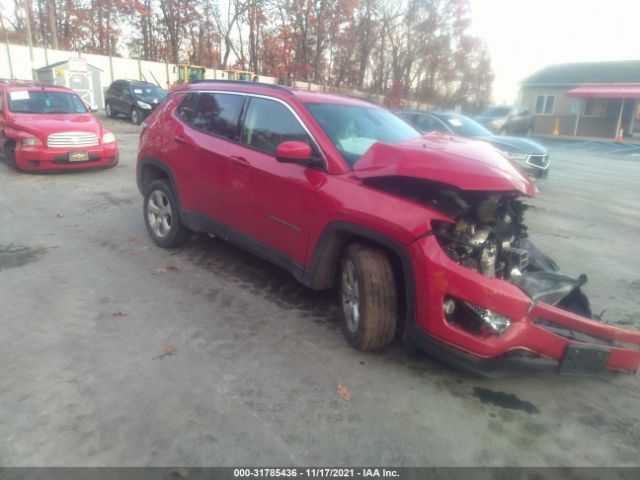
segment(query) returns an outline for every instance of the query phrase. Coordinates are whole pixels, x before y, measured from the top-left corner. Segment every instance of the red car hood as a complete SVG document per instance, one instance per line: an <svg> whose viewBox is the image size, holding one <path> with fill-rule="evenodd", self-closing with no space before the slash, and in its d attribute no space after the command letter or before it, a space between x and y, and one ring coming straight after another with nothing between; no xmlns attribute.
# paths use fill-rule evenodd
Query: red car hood
<svg viewBox="0 0 640 480"><path fill-rule="evenodd" d="M38 136L47 136L54 133L65 132L84 132L93 133L99 136L101 132L101 127L98 121L93 115L88 113L84 114L16 114L12 115L11 127L26 131Z"/></svg>
<svg viewBox="0 0 640 480"><path fill-rule="evenodd" d="M464 190L489 191L517 191L529 196L535 195L538 191L536 187L522 171L501 154L492 146L484 142L440 134L432 134L397 144L376 143L356 162L353 168L356 175L362 179L399 176L425 179L452 185Z"/></svg>

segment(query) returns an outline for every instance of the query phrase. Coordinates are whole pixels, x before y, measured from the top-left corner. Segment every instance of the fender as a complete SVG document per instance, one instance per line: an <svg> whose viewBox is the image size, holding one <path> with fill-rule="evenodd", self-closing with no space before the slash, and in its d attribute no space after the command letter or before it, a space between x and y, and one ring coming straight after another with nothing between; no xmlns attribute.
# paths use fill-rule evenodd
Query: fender
<svg viewBox="0 0 640 480"><path fill-rule="evenodd" d="M400 262L405 290L405 297L407 313L406 318L407 322L413 323L415 319L415 309L416 299L415 280L411 258L405 246L397 240L374 230L344 221L335 221L326 225L315 246L311 260L310 267L304 271L302 282L313 289L323 289L330 288L335 285L339 258L343 248L348 241L355 236L367 239L388 249L396 255Z"/></svg>
<svg viewBox="0 0 640 480"><path fill-rule="evenodd" d="M168 178L172 188L176 194L176 200L179 208L181 208L179 195L177 195L177 185L172 169L162 162L152 157L145 157L140 159L137 166L136 179L138 188L141 194L144 195L143 184L143 174L146 166L152 166L164 172Z"/></svg>

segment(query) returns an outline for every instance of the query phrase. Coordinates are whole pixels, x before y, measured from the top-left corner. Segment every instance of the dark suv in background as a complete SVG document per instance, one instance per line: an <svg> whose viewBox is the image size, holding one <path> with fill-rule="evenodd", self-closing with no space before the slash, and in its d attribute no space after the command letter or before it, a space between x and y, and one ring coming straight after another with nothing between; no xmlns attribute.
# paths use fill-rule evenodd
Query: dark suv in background
<svg viewBox="0 0 640 480"><path fill-rule="evenodd" d="M158 86L148 82L132 80L116 80L109 87L105 95L105 109L108 117L113 117L119 114L129 117L134 124L140 124L151 112L157 108L166 96L166 92Z"/></svg>
<svg viewBox="0 0 640 480"><path fill-rule="evenodd" d="M475 117L476 121L494 133L502 135L521 134L529 137L533 132L534 119L532 114L529 110L518 107L506 106L499 106L490 108Z"/></svg>

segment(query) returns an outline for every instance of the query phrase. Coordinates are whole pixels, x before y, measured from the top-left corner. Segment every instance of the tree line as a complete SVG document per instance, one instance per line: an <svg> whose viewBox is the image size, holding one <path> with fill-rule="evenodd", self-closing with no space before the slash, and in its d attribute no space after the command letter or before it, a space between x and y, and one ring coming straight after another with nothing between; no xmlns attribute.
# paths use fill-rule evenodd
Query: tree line
<svg viewBox="0 0 640 480"><path fill-rule="evenodd" d="M175 63L192 63L213 68L239 68L274 77L285 84L298 79L338 89L355 89L385 96L387 104L399 105L405 99L446 107L461 106L468 111L479 111L490 101L493 76L489 54L482 41L468 33L472 17L468 0L13 0L15 8L11 15L0 15L0 26L5 40L54 48L117 56L124 53L137 58Z"/></svg>

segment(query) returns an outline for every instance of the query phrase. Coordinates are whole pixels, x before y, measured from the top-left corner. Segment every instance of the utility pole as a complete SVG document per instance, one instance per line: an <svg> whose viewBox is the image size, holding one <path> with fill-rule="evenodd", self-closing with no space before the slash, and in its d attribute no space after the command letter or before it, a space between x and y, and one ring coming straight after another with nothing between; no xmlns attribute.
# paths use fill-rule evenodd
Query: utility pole
<svg viewBox="0 0 640 480"><path fill-rule="evenodd" d="M25 11L26 19L26 23L29 51L31 64L34 60L33 51L32 39L31 28L31 11L29 3L29 0L24 0L24 4L23 7Z"/></svg>
<svg viewBox="0 0 640 480"><path fill-rule="evenodd" d="M4 34L5 44L7 56L9 67L10 78L12 79L14 78L13 69L11 58L11 53L8 40L8 35L4 25L3 16L2 12L0 12L0 28L3 30Z"/></svg>

